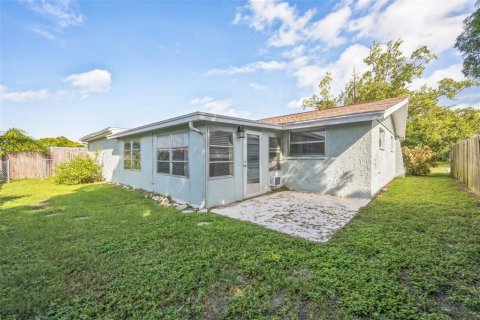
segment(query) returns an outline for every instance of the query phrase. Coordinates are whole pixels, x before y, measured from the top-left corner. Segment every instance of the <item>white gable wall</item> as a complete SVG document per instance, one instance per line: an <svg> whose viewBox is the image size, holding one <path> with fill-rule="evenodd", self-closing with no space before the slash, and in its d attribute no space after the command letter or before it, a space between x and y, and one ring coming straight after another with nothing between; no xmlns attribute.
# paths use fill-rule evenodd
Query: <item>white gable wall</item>
<svg viewBox="0 0 480 320"><path fill-rule="evenodd" d="M385 119L380 121L373 121L371 134L372 138L371 151L372 171L371 188L371 194L372 196L378 193L382 187L391 181L397 175L397 160L399 140L395 136L394 128L391 116L390 116ZM379 141L380 137L380 129L383 129L385 133L385 145L383 149L380 149ZM392 136L394 140L393 149L391 142Z"/></svg>

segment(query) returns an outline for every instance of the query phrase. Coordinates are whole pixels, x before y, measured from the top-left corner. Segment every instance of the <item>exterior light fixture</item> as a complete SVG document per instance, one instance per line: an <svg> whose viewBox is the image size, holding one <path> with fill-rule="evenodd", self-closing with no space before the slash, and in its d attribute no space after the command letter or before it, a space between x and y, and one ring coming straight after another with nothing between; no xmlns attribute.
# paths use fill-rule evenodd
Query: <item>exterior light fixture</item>
<svg viewBox="0 0 480 320"><path fill-rule="evenodd" d="M243 139L244 137L245 139L245 131L243 127L244 126L239 126L237 130L238 137Z"/></svg>

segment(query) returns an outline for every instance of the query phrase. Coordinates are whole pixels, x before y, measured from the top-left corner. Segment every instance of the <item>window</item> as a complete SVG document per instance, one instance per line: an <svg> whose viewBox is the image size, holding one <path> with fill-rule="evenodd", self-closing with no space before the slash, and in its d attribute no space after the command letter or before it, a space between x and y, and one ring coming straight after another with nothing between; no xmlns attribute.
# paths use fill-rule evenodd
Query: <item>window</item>
<svg viewBox="0 0 480 320"><path fill-rule="evenodd" d="M386 149L385 148L385 132L381 127L379 130L379 148L382 150Z"/></svg>
<svg viewBox="0 0 480 320"><path fill-rule="evenodd" d="M128 141L124 141L124 169L128 169L139 170L141 169L141 154L140 141L138 140L132 140Z"/></svg>
<svg viewBox="0 0 480 320"><path fill-rule="evenodd" d="M211 130L209 133L209 177L233 176L233 166L234 162L233 145L233 132L224 131L218 130Z"/></svg>
<svg viewBox="0 0 480 320"><path fill-rule="evenodd" d="M279 170L281 169L281 162L280 164L281 156L281 139L272 137L270 137L269 140L269 169L270 171Z"/></svg>
<svg viewBox="0 0 480 320"><path fill-rule="evenodd" d="M183 132L181 133L175 133L159 136L157 138L157 173L173 174L172 175L188 177L188 132Z"/></svg>
<svg viewBox="0 0 480 320"><path fill-rule="evenodd" d="M391 152L394 152L395 147L394 142L395 142L394 140L394 136L392 135L390 140L391 144Z"/></svg>
<svg viewBox="0 0 480 320"><path fill-rule="evenodd" d="M325 130L314 130L316 131L300 132L290 132L290 148L289 152L290 156L316 155L325 155Z"/></svg>

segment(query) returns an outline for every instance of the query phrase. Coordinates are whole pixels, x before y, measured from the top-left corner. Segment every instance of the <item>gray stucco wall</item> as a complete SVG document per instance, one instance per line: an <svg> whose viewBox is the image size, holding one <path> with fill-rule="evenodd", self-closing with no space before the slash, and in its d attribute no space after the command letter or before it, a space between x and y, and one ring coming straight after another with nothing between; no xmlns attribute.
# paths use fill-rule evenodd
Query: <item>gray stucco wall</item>
<svg viewBox="0 0 480 320"><path fill-rule="evenodd" d="M102 139L88 143L88 149L92 152L99 151L99 160L103 165L103 173L107 181L112 181L170 196L176 201L189 203L199 207L205 199L207 208L245 199L244 150L246 139L238 138L236 125L199 122L194 125L200 129L203 135L191 130L185 125L151 132L134 137L127 137L128 140L139 139L141 144L141 170L127 170L123 168L123 139ZM270 176L282 175L284 185L295 190L321 193L345 197L369 198L396 176L403 174L403 165L400 148L400 141L395 138L394 151L391 150L390 137L394 134L391 119L381 122L365 122L326 126L326 138L325 155L320 157L288 157L289 133L264 129L244 128L261 134L260 147L260 194L270 191ZM156 139L159 134L184 131L189 133L189 177L180 177L156 172ZM208 153L208 131L215 128L233 131L234 153L234 176L230 177L209 178ZM282 171L269 171L269 136L282 138ZM381 126L385 131L385 150L378 150L378 133Z"/></svg>
<svg viewBox="0 0 480 320"><path fill-rule="evenodd" d="M391 117L389 117L381 122L376 121L372 122L372 147L371 145L372 153L372 179L371 196L375 195L380 189L391 181L396 175L396 157L397 151L395 134ZM385 131L385 148L380 149L379 143L380 127ZM394 140L393 149L391 142L392 136Z"/></svg>
<svg viewBox="0 0 480 320"><path fill-rule="evenodd" d="M283 166L283 172L284 182L286 186L295 190L321 193L345 197L352 197L369 198L371 194L371 122L358 123L330 126L326 127L326 136L325 157L291 157L287 156ZM288 150L288 133L284 133L284 150Z"/></svg>

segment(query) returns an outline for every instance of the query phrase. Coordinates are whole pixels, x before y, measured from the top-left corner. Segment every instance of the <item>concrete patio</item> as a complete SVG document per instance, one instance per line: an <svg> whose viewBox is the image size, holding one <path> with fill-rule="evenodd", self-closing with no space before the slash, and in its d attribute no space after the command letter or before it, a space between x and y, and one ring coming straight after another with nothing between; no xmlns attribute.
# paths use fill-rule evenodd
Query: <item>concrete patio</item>
<svg viewBox="0 0 480 320"><path fill-rule="evenodd" d="M280 232L318 242L326 242L332 237L334 233L345 225L348 221L354 217L360 208L368 204L370 200L366 199L346 198L310 193L291 191L281 191L253 198L224 207L212 209L212 212L222 215L241 220L248 221Z"/></svg>

